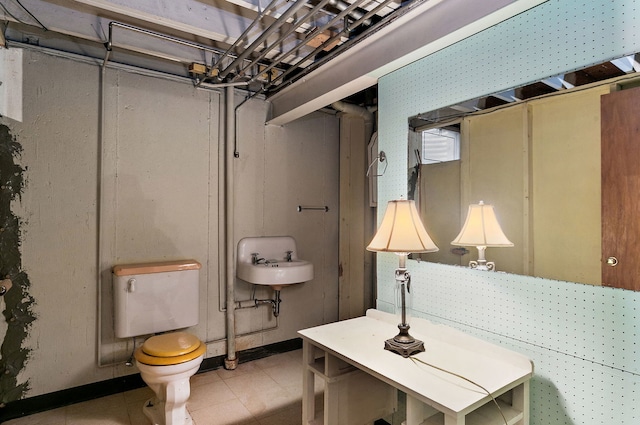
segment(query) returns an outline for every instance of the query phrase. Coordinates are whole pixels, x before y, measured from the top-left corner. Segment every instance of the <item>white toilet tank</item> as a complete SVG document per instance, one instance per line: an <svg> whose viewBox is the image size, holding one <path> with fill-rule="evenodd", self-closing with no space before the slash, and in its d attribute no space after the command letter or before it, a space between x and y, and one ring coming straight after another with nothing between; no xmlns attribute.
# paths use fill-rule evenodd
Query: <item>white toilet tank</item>
<svg viewBox="0 0 640 425"><path fill-rule="evenodd" d="M176 261L121 265L113 266L113 279L115 324L115 337L125 338L180 329L196 325L199 319L199 271L202 265L194 260L180 260Z"/></svg>

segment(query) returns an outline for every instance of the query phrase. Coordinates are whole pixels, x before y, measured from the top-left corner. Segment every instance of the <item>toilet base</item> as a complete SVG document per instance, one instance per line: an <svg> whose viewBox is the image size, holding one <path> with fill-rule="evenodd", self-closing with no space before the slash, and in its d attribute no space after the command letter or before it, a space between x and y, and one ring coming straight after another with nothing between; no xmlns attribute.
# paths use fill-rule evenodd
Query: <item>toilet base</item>
<svg viewBox="0 0 640 425"><path fill-rule="evenodd" d="M192 425L193 421L186 407L190 394L190 377L196 373L203 359L203 354L194 359L183 363L163 366L154 366L141 363L136 358L136 364L143 380L156 395L148 400L143 407L143 412L151 421L153 425Z"/></svg>
<svg viewBox="0 0 640 425"><path fill-rule="evenodd" d="M165 418L164 405L159 401L157 397L153 397L145 402L143 409L144 415L151 421L152 425L165 425ZM185 414L184 425L192 425L193 421L191 416L187 410L188 409L184 409Z"/></svg>

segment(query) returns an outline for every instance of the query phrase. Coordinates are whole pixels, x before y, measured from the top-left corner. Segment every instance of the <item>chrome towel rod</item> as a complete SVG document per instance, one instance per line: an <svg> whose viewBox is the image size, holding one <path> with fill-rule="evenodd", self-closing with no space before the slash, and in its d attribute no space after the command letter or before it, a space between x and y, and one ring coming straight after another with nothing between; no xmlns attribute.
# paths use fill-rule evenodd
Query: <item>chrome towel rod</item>
<svg viewBox="0 0 640 425"><path fill-rule="evenodd" d="M304 210L323 210L326 212L330 211L328 206L319 206L315 207L305 206L298 206L297 209L298 212L302 212Z"/></svg>

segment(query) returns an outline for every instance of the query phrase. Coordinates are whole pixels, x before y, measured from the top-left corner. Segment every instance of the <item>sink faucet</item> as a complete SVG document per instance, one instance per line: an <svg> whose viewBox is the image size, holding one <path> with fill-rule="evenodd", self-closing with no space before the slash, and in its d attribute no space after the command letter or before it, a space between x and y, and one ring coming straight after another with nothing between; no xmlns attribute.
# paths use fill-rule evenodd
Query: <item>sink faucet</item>
<svg viewBox="0 0 640 425"><path fill-rule="evenodd" d="M259 253L253 253L251 254L252 258L252 263L253 265L260 264L265 262L265 259L263 258L259 258Z"/></svg>
<svg viewBox="0 0 640 425"><path fill-rule="evenodd" d="M287 262L291 262L292 260L292 255L293 251L289 250L287 251L286 252L286 256L285 258Z"/></svg>

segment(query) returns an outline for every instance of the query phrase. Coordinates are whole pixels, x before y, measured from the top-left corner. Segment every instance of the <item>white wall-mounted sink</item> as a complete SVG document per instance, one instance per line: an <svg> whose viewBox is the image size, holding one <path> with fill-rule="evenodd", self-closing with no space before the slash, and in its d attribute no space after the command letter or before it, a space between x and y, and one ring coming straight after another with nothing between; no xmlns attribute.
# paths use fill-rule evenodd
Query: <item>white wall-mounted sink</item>
<svg viewBox="0 0 640 425"><path fill-rule="evenodd" d="M237 277L252 284L272 286L274 290L280 290L283 286L305 282L313 279L314 275L313 263L297 258L297 249L295 240L289 236L276 236L274 237L252 237L244 238L238 243L237 260Z"/></svg>
<svg viewBox="0 0 640 425"><path fill-rule="evenodd" d="M248 282L261 285L279 286L305 282L313 279L313 266L310 262L303 260L292 260L291 262L281 261L274 263L258 264L254 265L249 263L238 264L238 269L237 274L239 278Z"/></svg>

